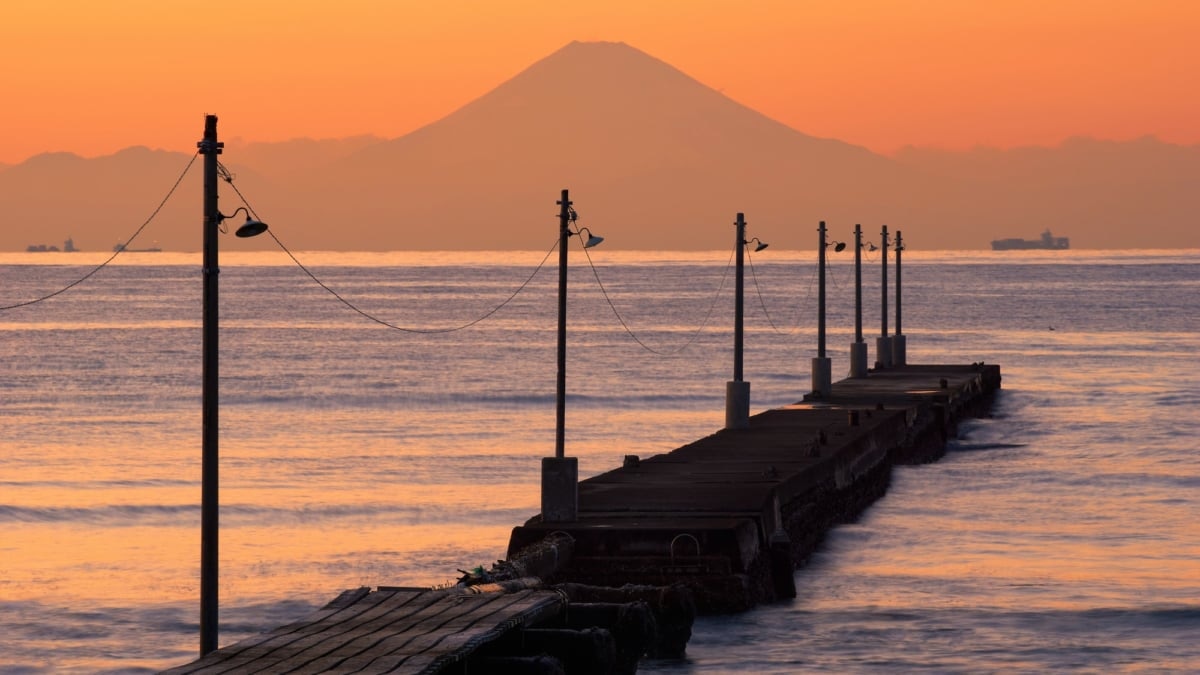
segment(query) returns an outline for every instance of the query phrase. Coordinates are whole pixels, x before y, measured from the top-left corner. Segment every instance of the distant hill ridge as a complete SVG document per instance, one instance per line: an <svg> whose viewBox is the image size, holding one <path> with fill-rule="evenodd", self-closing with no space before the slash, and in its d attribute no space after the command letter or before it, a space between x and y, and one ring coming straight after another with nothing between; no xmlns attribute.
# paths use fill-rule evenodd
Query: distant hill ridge
<svg viewBox="0 0 1200 675"><path fill-rule="evenodd" d="M812 248L817 220L828 220L833 238L845 239L855 222L876 233L881 222L903 230L911 248L986 248L991 238L1035 235L1048 226L1080 248L1144 247L1147 228L1172 246L1200 246L1195 220L1199 212L1200 146L1175 146L1150 138L1122 142L1070 139L1058 147L952 152L908 147L892 159L841 141L808 136L738 103L662 61L620 42L572 42L443 118L399 138L300 139L282 143L243 143L234 128L219 129L227 147L221 160L235 172L238 187L290 248L344 250L435 249L542 249L555 235L558 192L570 188L581 222L607 238L605 247L635 249L709 249L729 247L735 212L745 212L753 234L781 248ZM0 232L0 250L22 250L29 244L72 236L81 249L108 250L144 220L189 160L186 154L134 147L109 156L86 159L67 153L49 153L0 169L0 205L9 221ZM170 251L200 249L199 165L146 235ZM236 209L236 194L222 191L222 209ZM239 247L273 245L269 241L239 242Z"/></svg>

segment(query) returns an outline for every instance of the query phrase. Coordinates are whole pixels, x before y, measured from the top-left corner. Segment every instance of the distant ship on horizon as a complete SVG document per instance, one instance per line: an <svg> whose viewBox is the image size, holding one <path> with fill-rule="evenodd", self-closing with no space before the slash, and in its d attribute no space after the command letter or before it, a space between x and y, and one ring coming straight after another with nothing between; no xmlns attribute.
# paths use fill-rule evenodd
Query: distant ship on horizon
<svg viewBox="0 0 1200 675"><path fill-rule="evenodd" d="M32 244L26 247L26 252L78 252L79 250L75 246L72 238L68 237L65 241L62 249L54 245L38 244Z"/></svg>
<svg viewBox="0 0 1200 675"><path fill-rule="evenodd" d="M1054 237L1050 230L1046 229L1039 239L1031 240L1016 238L1010 238L994 240L990 243L993 251L1008 250L1069 250L1069 237Z"/></svg>
<svg viewBox="0 0 1200 675"><path fill-rule="evenodd" d="M119 243L113 246L113 252L128 252L132 253L139 252L161 252L162 248L156 246L148 248L139 248L141 249L127 248L126 244Z"/></svg>

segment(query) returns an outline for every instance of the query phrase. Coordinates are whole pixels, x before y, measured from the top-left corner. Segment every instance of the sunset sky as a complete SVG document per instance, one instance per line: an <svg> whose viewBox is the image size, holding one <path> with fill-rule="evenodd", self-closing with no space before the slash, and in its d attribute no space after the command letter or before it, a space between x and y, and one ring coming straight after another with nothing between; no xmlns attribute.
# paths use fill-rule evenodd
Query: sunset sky
<svg viewBox="0 0 1200 675"><path fill-rule="evenodd" d="M251 0L203 3L192 0L5 0L0 11L0 55L5 104L0 107L0 162L12 164L44 151L69 151L92 157L134 145L185 151L194 148L206 113L220 114L225 138L257 141L343 137L363 134L396 137L441 118L574 39L622 41L653 55L746 105L810 135L837 138L888 154L907 144L960 149L976 146L1054 145L1073 135L1122 140L1148 135L1179 144L1200 144L1200 3L1184 0L850 0L835 3L798 0L503 0L339 0Z"/></svg>

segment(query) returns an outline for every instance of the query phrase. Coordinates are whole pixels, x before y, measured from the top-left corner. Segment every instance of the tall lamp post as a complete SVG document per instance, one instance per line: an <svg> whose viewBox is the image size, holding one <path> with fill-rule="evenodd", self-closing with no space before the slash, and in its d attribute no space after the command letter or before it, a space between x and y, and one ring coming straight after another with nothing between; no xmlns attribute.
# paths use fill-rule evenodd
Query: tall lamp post
<svg viewBox="0 0 1200 675"><path fill-rule="evenodd" d="M906 366L906 338L902 332L902 291L901 262L903 247L901 230L896 231L894 251L896 256L895 271L895 285L896 289L895 312L895 332L892 339L893 366Z"/></svg>
<svg viewBox="0 0 1200 675"><path fill-rule="evenodd" d="M850 377L855 378L862 378L868 376L867 346L863 339L862 324L862 280L861 273L862 251L862 232L860 224L855 224L855 251L855 341L851 344L850 365Z"/></svg>
<svg viewBox="0 0 1200 675"><path fill-rule="evenodd" d="M726 429L744 429L749 427L750 382L743 381L744 326L744 252L749 243L745 236L745 222L743 213L737 213L735 223L735 253L736 263L734 349L734 365L733 380L726 383ZM756 252L767 248L767 244L756 238Z"/></svg>
<svg viewBox="0 0 1200 675"><path fill-rule="evenodd" d="M888 326L887 255L889 244L887 225L883 225L881 233L882 267L881 296L882 300L881 317L881 333L877 341L877 368L884 368L891 367L893 363L892 344L891 339L888 334Z"/></svg>
<svg viewBox="0 0 1200 675"><path fill-rule="evenodd" d="M218 472L219 464L218 441L219 434L218 415L218 281L219 273L217 236L226 217L218 209L218 158L224 145L217 140L217 116L207 114L203 139L198 142L198 153L204 155L203 178L203 264L202 361L202 480L201 533L200 628L200 655L204 656L217 648L218 624L218 571L219 511ZM251 217L246 208L238 208L246 213L247 221L235 232L238 237L256 236L267 229L266 224Z"/></svg>
<svg viewBox="0 0 1200 675"><path fill-rule="evenodd" d="M826 356L826 250L830 243L826 236L826 221L820 221L818 231L819 235L818 250L818 354L812 361L812 396L819 398L828 398L832 393L832 376L831 359ZM836 251L842 251L845 247L844 242L836 242Z"/></svg>
<svg viewBox="0 0 1200 675"><path fill-rule="evenodd" d="M576 231L570 230L570 224L577 219L567 188L561 191L559 222L559 264L556 399L556 437L554 457L544 457L542 461L541 489L542 518L544 522L571 522L577 520L578 506L578 458L565 457L566 332L567 286L568 272L568 243L570 235L580 235L584 231L588 231L588 238L584 244L585 248L590 248L602 242L604 238L594 235L586 228Z"/></svg>
<svg viewBox="0 0 1200 675"><path fill-rule="evenodd" d="M216 650L218 629L218 513L218 274L217 234L219 230L218 189L218 157L224 145L217 141L217 116L207 115L204 136L198 145L198 152L204 156L203 179L204 203L203 257L202 372L202 464L200 656Z"/></svg>

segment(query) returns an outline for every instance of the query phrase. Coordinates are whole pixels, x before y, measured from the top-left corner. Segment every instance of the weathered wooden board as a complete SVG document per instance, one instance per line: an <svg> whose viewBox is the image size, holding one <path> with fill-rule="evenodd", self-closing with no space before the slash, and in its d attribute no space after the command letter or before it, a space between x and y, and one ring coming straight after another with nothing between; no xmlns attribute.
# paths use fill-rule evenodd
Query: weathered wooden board
<svg viewBox="0 0 1200 675"><path fill-rule="evenodd" d="M172 674L215 675L225 673L435 673L447 665L466 659L478 648L503 636L506 632L544 620L561 612L566 600L557 592L531 589L507 593L464 594L460 592L383 589L372 592L362 589L344 593L324 608L299 621L207 654L203 659L165 672Z"/></svg>

